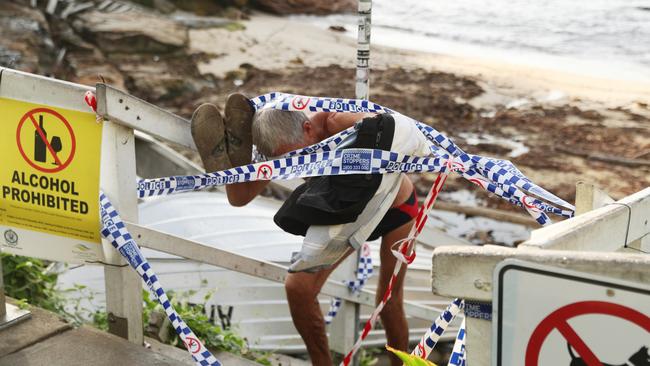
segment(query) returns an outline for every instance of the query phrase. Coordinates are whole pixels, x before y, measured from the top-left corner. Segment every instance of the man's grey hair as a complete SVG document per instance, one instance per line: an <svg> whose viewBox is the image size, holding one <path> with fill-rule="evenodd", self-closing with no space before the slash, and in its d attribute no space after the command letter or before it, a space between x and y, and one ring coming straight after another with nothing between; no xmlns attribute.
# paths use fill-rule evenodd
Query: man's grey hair
<svg viewBox="0 0 650 366"><path fill-rule="evenodd" d="M258 152L267 157L272 157L281 146L303 142L303 123L308 120L307 116L302 112L298 111L285 111L273 109L263 109L255 113L252 125L252 139L257 148Z"/></svg>

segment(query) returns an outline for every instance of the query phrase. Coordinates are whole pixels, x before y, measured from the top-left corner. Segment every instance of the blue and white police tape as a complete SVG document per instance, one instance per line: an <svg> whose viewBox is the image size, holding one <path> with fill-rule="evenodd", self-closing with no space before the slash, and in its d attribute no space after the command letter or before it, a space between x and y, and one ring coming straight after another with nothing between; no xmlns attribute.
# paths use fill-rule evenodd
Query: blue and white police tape
<svg viewBox="0 0 650 366"><path fill-rule="evenodd" d="M340 150L319 152L306 155L299 155L246 165L212 173L190 176L180 176L139 180L137 188L139 198L169 194L177 192L196 190L213 186L220 186L234 183L264 180L281 180L331 175L360 174L382 174L394 172L406 173L423 172L438 172L445 168L445 163L440 158L411 156L398 153L374 149L344 149Z"/></svg>
<svg viewBox="0 0 650 366"><path fill-rule="evenodd" d="M268 108L297 111L322 112L379 113L388 113L392 114L396 112L384 107L367 100L339 98L318 97L304 96L278 92L272 92L250 99L251 103L256 110Z"/></svg>
<svg viewBox="0 0 650 366"><path fill-rule="evenodd" d="M430 353L433 349L442 335L443 335L448 326L456 316L464 307L464 301L458 298L453 300L451 304L445 309L433 323L430 329L425 333L416 347L411 354L419 356L420 358L427 359Z"/></svg>
<svg viewBox="0 0 650 366"><path fill-rule="evenodd" d="M404 116L415 123L424 135L432 142L460 160L471 162L472 167L476 166L476 170L498 186L508 183L514 184L514 186L555 204L564 207L563 216L572 215L575 207L536 185L526 177L509 161L470 155L466 153L456 145L447 137L432 127L417 121L409 117ZM251 103L255 109L271 108L290 111L301 111L308 110L314 112L326 111L347 112L366 112L400 114L389 109L365 100L333 98L322 98L274 92L252 99ZM543 211L556 213L556 210L543 210ZM432 149L434 154L438 155L434 149ZM523 193L519 196L529 196ZM522 206L526 207L525 201Z"/></svg>
<svg viewBox="0 0 650 366"><path fill-rule="evenodd" d="M356 274L356 279L343 281L353 294L360 291L371 276L373 272L373 268L370 248L368 243L364 243L358 263ZM330 324L337 314L342 303L341 299L337 297L333 297L330 302L330 306L327 313L324 318L326 324Z"/></svg>
<svg viewBox="0 0 650 366"><path fill-rule="evenodd" d="M221 364L202 343L177 313L174 308L145 257L142 254L119 215L104 193L100 191L100 209L103 226L101 233L118 251L136 271L147 285L151 292L161 305L175 330L185 345L195 362L197 366L221 366Z"/></svg>
<svg viewBox="0 0 650 366"><path fill-rule="evenodd" d="M466 366L466 352L465 341L466 335L465 318L463 320L457 334L457 336L449 359L448 366Z"/></svg>

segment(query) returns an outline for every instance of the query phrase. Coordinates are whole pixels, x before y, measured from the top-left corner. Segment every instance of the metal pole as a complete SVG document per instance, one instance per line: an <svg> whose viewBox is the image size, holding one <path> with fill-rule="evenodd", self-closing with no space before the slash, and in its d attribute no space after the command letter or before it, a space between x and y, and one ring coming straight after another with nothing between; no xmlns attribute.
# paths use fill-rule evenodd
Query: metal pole
<svg viewBox="0 0 650 366"><path fill-rule="evenodd" d="M4 291L3 272L2 264L2 260L0 258L0 320L4 319L6 315L6 300Z"/></svg>
<svg viewBox="0 0 650 366"><path fill-rule="evenodd" d="M357 99L369 99L369 71L370 45L372 0L359 0L358 5L358 13L359 17L358 22L357 64L356 77L355 95ZM354 343L358 340L360 325L360 304L354 303L354 310L353 321ZM360 353L357 353L352 362L354 366L359 365L360 357ZM356 254L355 268L358 263L360 254L358 251Z"/></svg>
<svg viewBox="0 0 650 366"><path fill-rule="evenodd" d="M31 313L29 311L22 309L10 304L6 304L6 299L4 291L3 273L2 266L2 262L0 259L0 330L7 328L21 321L29 319L31 317Z"/></svg>
<svg viewBox="0 0 650 366"><path fill-rule="evenodd" d="M359 16L358 31L357 61L356 78L356 85L355 94L357 99L369 99L369 69L370 47L371 19L372 0L359 0L358 5L358 12Z"/></svg>

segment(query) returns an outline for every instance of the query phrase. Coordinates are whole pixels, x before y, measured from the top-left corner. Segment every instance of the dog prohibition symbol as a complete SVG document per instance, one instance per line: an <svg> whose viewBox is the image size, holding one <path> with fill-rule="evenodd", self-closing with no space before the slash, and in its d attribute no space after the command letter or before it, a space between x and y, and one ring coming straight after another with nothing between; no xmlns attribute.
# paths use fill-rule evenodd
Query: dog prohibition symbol
<svg viewBox="0 0 650 366"><path fill-rule="evenodd" d="M639 350L629 357L628 361L621 364L613 365L615 364L610 364L602 363L603 366L650 366L650 356L648 353L648 346L642 346ZM569 353L572 359L569 366L588 366L586 362L581 358L576 356L573 352L569 343L567 343Z"/></svg>

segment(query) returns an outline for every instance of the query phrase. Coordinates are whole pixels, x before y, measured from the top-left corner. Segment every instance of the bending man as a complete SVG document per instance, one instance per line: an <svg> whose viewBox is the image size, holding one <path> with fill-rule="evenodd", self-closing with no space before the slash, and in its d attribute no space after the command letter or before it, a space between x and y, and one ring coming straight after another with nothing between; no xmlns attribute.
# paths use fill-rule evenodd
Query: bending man
<svg viewBox="0 0 650 366"><path fill-rule="evenodd" d="M323 318L317 297L326 280L339 263L366 241L382 238L380 253L381 262L376 301L379 302L389 283L396 261L391 252L391 247L409 234L417 209L417 201L412 183L404 174L352 175L316 177L296 189L275 216L274 221L285 231L305 237L301 251L293 256L285 287L293 321L304 341L314 365L332 365ZM255 113L244 95L234 94L228 98L224 120L215 106L204 104L195 111L192 120L192 133L206 170L216 171L251 163L251 141L260 153L267 157L280 156L288 152L314 144L352 126L357 130L356 140L351 147L389 150L415 155L429 155L428 145L413 123L387 115L374 116L365 114L320 112L308 117L304 113L265 109ZM408 327L403 308L403 284L405 271L401 271L391 297L380 315L386 332L388 344L395 348L406 351L408 343ZM235 184L226 186L229 202L236 206L243 206L256 197L268 184L268 180ZM393 357L392 365L401 365L400 361Z"/></svg>

